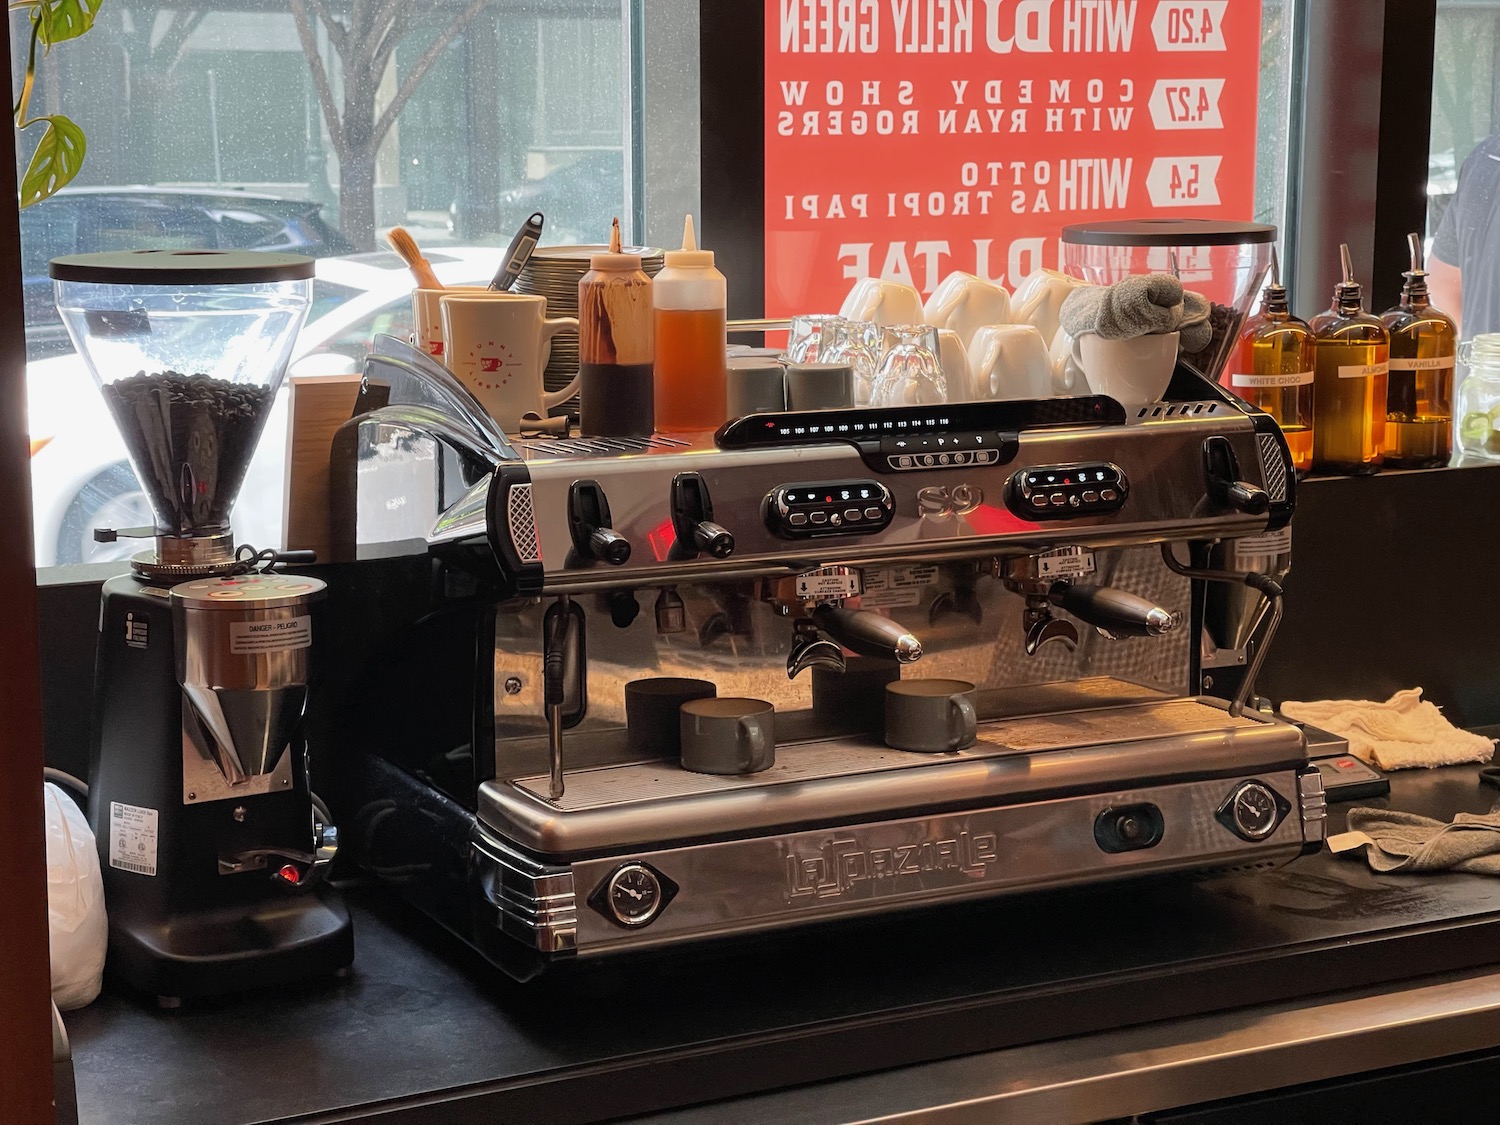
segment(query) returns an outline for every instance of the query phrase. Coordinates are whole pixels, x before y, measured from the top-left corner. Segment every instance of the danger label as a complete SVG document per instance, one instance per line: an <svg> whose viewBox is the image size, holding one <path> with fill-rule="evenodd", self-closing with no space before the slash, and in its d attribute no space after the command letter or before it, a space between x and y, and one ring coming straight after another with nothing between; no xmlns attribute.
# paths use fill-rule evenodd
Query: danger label
<svg viewBox="0 0 1500 1125"><path fill-rule="evenodd" d="M311 647L311 618L309 614L296 617L262 621L233 622L230 626L230 653L238 655L298 649Z"/></svg>

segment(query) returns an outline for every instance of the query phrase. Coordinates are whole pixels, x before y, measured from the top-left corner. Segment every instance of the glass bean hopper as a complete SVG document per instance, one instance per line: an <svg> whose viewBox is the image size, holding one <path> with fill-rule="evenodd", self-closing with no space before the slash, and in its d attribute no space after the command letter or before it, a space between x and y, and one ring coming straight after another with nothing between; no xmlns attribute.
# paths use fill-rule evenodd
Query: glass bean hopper
<svg viewBox="0 0 1500 1125"><path fill-rule="evenodd" d="M246 251L144 250L59 257L50 263L57 307L67 331L103 396L153 510L154 528L99 529L95 538L111 539L118 535L155 538L155 550L137 555L131 563L138 577L168 582L229 571L235 565L230 513L287 368L291 351L310 304L314 261L301 255Z"/></svg>

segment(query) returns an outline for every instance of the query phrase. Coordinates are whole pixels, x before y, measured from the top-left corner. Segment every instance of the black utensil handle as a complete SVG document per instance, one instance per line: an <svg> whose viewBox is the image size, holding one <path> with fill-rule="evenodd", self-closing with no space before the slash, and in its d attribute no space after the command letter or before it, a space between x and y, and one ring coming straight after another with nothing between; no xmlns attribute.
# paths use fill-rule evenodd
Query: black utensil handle
<svg viewBox="0 0 1500 1125"><path fill-rule="evenodd" d="M508 291L517 279L539 241L545 220L542 212L534 212L517 231L506 251L502 266L489 285L490 291Z"/></svg>
<svg viewBox="0 0 1500 1125"><path fill-rule="evenodd" d="M813 618L820 629L844 647L860 655L895 659L908 664L921 656L921 645L906 627L887 617L869 610L854 610L823 603L814 609Z"/></svg>
<svg viewBox="0 0 1500 1125"><path fill-rule="evenodd" d="M1180 615L1172 613L1141 597L1113 587L1057 582L1049 590L1049 600L1078 619L1118 636L1156 636L1168 631L1180 623Z"/></svg>

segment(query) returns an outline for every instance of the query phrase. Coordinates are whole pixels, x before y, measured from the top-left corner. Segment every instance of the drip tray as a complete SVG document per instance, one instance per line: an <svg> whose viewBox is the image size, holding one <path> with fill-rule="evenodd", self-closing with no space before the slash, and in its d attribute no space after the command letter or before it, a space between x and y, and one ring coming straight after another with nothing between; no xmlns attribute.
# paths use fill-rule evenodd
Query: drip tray
<svg viewBox="0 0 1500 1125"><path fill-rule="evenodd" d="M957 753L925 754L896 751L867 739L840 739L778 745L776 765L754 775L722 776L690 772L664 760L640 761L568 771L563 798L550 802L545 774L483 784L480 791L479 819L504 838L537 854L562 856L627 847L728 838L819 824L847 824L927 810L1012 802L1062 793L1132 787L1143 781L1239 774L1305 761L1302 733L1288 724L1257 715L1233 717L1216 702L1179 698L1051 715L1034 715L983 722L975 745Z"/></svg>

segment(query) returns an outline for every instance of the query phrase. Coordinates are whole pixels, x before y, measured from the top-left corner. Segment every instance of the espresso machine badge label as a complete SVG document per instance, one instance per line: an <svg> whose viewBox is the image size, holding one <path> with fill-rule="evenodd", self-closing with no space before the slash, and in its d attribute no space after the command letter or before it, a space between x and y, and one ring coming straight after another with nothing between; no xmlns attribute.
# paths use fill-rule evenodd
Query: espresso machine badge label
<svg viewBox="0 0 1500 1125"><path fill-rule="evenodd" d="M110 836L109 859L111 867L149 876L157 875L158 810L111 801L110 806Z"/></svg>
<svg viewBox="0 0 1500 1125"><path fill-rule="evenodd" d="M237 655L253 654L307 648L312 644L310 614L295 617L260 621L243 621L230 623L230 653Z"/></svg>
<svg viewBox="0 0 1500 1125"><path fill-rule="evenodd" d="M824 567L795 577L796 596L801 600L840 599L858 596L863 589L862 572L846 567Z"/></svg>
<svg viewBox="0 0 1500 1125"><path fill-rule="evenodd" d="M789 902L820 902L843 897L864 887L872 895L893 895L986 878L999 857L996 833L973 833L962 829L947 837L875 847L852 836L828 841L813 855L793 850L786 858L787 896Z"/></svg>

